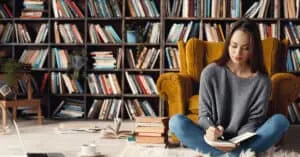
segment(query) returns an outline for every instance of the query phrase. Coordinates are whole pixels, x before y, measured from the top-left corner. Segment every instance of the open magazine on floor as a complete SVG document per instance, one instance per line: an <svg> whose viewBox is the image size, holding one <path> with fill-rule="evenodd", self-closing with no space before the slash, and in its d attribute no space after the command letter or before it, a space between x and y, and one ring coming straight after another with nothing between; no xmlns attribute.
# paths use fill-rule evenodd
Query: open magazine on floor
<svg viewBox="0 0 300 157"><path fill-rule="evenodd" d="M242 134L232 138L228 140L218 140L220 139L213 141L212 141L206 138L206 136L204 136L204 139L206 143L214 147L229 147L234 148L240 143L255 136L257 134L254 132L246 132Z"/></svg>

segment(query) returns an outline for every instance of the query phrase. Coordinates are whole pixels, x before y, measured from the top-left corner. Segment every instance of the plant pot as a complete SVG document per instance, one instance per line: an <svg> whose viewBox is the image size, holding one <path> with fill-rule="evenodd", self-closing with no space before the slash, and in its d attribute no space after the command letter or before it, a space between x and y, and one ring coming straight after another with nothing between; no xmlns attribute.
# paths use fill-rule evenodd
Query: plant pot
<svg viewBox="0 0 300 157"><path fill-rule="evenodd" d="M137 32L134 30L127 30L126 33L126 38L128 43L136 43L137 41Z"/></svg>

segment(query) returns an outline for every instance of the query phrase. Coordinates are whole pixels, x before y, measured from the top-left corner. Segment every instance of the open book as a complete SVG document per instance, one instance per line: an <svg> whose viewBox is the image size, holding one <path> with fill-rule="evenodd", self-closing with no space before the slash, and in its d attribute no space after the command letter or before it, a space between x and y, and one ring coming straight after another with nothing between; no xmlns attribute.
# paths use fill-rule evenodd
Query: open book
<svg viewBox="0 0 300 157"><path fill-rule="evenodd" d="M241 142L251 138L252 137L256 135L256 133L254 132L247 132L242 134L238 136L237 136L225 141L224 140L220 140L212 141L207 139L205 135L204 138L204 139L206 143L214 147L230 147L235 148L237 144L239 144Z"/></svg>

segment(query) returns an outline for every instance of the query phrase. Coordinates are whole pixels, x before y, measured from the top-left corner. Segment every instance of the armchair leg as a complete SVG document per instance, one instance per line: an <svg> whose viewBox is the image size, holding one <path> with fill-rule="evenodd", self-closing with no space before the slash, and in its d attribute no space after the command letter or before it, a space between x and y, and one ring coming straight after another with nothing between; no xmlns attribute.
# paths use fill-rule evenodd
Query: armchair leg
<svg viewBox="0 0 300 157"><path fill-rule="evenodd" d="M39 103L38 108L37 114L39 114L37 116L39 117L37 117L38 123L40 125L42 125L42 115L41 106Z"/></svg>

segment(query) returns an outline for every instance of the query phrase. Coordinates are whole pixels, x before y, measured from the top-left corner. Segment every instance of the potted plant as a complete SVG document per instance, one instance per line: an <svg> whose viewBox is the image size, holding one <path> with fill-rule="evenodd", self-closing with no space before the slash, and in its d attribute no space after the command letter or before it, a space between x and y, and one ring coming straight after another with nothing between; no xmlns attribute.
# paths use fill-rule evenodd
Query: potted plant
<svg viewBox="0 0 300 157"><path fill-rule="evenodd" d="M72 76L71 74L72 79L77 80L80 78L81 72L87 61L87 57L82 54L85 54L81 51L76 51L76 50L70 55L71 59L71 70L73 71Z"/></svg>
<svg viewBox="0 0 300 157"><path fill-rule="evenodd" d="M126 24L126 41L129 43L135 43L142 42L142 27L139 25L137 26L133 24Z"/></svg>

